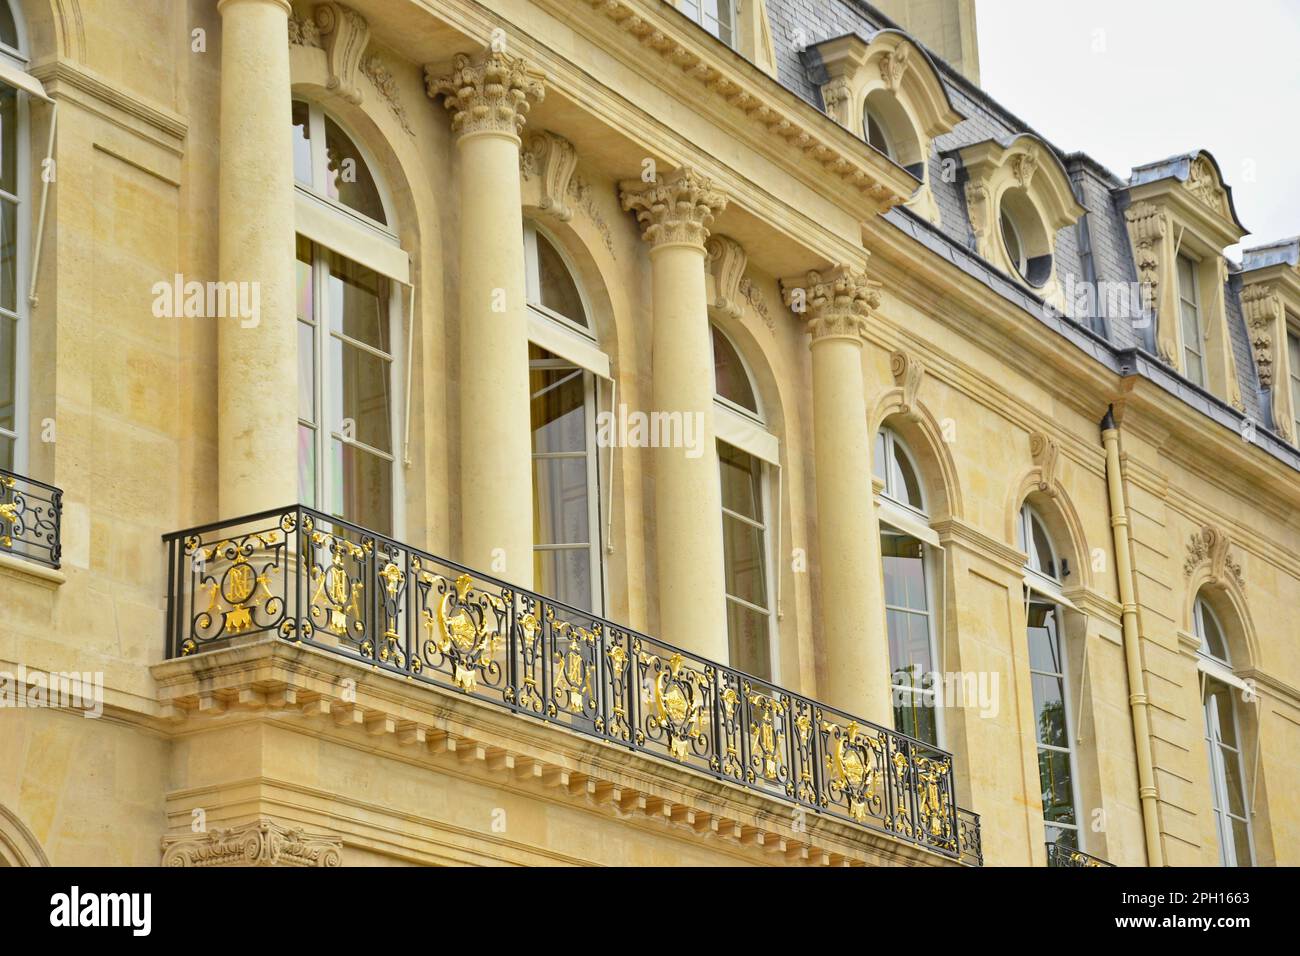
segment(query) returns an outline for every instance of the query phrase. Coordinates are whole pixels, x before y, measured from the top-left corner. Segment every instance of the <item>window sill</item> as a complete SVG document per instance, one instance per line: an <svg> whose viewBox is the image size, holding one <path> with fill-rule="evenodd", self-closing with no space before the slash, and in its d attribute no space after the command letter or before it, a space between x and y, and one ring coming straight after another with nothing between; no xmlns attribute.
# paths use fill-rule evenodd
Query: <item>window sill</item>
<svg viewBox="0 0 1300 956"><path fill-rule="evenodd" d="M66 582L66 575L60 570L51 568L33 561L6 553L0 553L0 576L30 577L52 588L60 586Z"/></svg>

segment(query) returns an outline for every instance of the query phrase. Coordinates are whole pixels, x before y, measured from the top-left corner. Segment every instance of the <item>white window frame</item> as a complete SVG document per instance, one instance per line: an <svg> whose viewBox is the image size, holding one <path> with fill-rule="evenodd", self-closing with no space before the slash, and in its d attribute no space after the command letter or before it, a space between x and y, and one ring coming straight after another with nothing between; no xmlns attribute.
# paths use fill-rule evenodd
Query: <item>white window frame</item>
<svg viewBox="0 0 1300 956"><path fill-rule="evenodd" d="M600 413L600 380L612 381L608 357L600 348L594 330L540 304L540 263L536 238L540 233L552 247L573 280L588 322L594 327L595 318L590 302L572 262L559 242L532 220L524 220L525 284L529 326L528 333L530 343L556 356L556 360L529 361L530 369L556 366L575 367L583 374L587 469L588 541L592 614L604 615L608 599L604 561L606 528L602 519L605 490L597 440L597 417ZM534 540L532 551L577 550L582 544L540 544ZM542 458L574 457L571 453L530 453L530 482L534 462ZM613 472L613 451L611 447L609 474Z"/></svg>
<svg viewBox="0 0 1300 956"><path fill-rule="evenodd" d="M402 392L400 370L403 366L403 342L399 332L401 325L401 295L396 283L390 285L388 311L390 352L386 356L377 348L344 335L329 327L328 284L328 249L315 242L312 269L314 392L316 422L297 420L300 427L310 427L314 433L315 476L315 508L323 513L333 515L333 497L339 490L334 485L332 462L332 441L336 440L388 461L392 476L391 527L386 534L400 539L405 517L403 472L398 466L398 451L401 447L400 410ZM337 387L330 363L330 344L334 338L388 362L390 451L386 452L346 436L328 422L328 411ZM341 519L366 526L357 516L341 515Z"/></svg>
<svg viewBox="0 0 1300 956"><path fill-rule="evenodd" d="M394 205L391 194L379 173L379 167L362 139L336 114L328 113L329 118L343 131L358 151L375 184L388 223L382 223L328 196L325 187L328 174L328 159L326 147L325 108L313 99L295 95L292 101L304 103L308 108L308 129L311 154L312 184L304 184L294 175L295 191L323 204L359 225L366 226L396 240L397 230L393 213Z"/></svg>
<svg viewBox="0 0 1300 956"><path fill-rule="evenodd" d="M1179 330L1183 343L1183 369L1185 377L1201 388L1208 388L1204 338L1204 324L1199 295L1199 262L1185 253L1179 253L1176 262L1176 270L1179 300ZM1184 318L1186 309L1190 309L1194 328L1193 343L1189 343ZM1200 372L1198 381L1192 376L1188 353L1195 356ZM1184 282L1181 265L1186 262L1190 273L1190 282Z"/></svg>
<svg viewBox="0 0 1300 956"><path fill-rule="evenodd" d="M884 149L880 151L891 161L897 162L897 150L891 133L887 124L878 112L871 109L868 100L864 100L862 110L864 140L875 148L880 148L871 143L870 130L871 121L874 120L876 125L879 130L884 141Z"/></svg>
<svg viewBox="0 0 1300 956"><path fill-rule="evenodd" d="M1288 374L1291 402L1291 410L1293 437L1293 444L1300 446L1300 324L1288 313L1287 317L1286 340L1288 367Z"/></svg>
<svg viewBox="0 0 1300 956"><path fill-rule="evenodd" d="M713 409L716 441L733 447L758 460L760 469L760 503L763 521L759 523L722 507L722 513L760 529L765 589L768 607L762 608L726 593L724 584L724 602L733 602L767 616L771 683L779 683L780 677L779 630L777 623L779 596L777 589L779 576L775 571L773 530L780 535L780 516L772 506L774 475L779 489L780 468L779 455L779 439L767 430L761 397L753 375L741 351L723 329L715 325L710 326L711 359L714 328L731 347L738 360L755 399L756 410L749 410L718 394L715 381ZM721 481L721 465L719 461L719 481ZM717 367L714 359L710 368Z"/></svg>
<svg viewBox="0 0 1300 956"><path fill-rule="evenodd" d="M734 49L738 46L737 29L737 8L739 0L679 0L678 7L686 16L699 25L708 33ZM713 2L719 7L725 6L727 11L725 20L720 16L705 13L704 8L708 2ZM718 29L714 31L706 20L716 24Z"/></svg>
<svg viewBox="0 0 1300 956"><path fill-rule="evenodd" d="M1008 259L1021 277L1028 281L1028 258L1024 238L1012 212L999 202L999 234L1003 247ZM1006 232L1008 228L1013 235L1019 252L1018 257L1013 257L1007 241Z"/></svg>
<svg viewBox="0 0 1300 956"><path fill-rule="evenodd" d="M29 277L31 245L30 188L30 118L28 96L33 89L40 89L40 84L26 76L28 61L26 54L27 38L24 19L13 3L7 3L15 23L19 48L0 44L0 60L6 74L17 73L12 79L0 78L0 82L15 89L15 136L17 194L1 193L6 201L15 204L15 262L14 311L0 310L0 321L14 321L14 421L12 430L0 426L0 437L13 441L12 471L25 475L29 467L31 354L30 337L30 303L27 292Z"/></svg>
<svg viewBox="0 0 1300 956"><path fill-rule="evenodd" d="M1227 634L1217 616L1204 598L1198 595L1194 604L1194 630L1201 643L1198 649L1198 669L1202 675L1202 706L1212 797L1212 808L1219 844L1221 865L1227 867L1243 865L1237 860L1237 848L1232 833L1230 819L1245 823L1250 858L1246 865L1255 866L1254 836L1251 818L1253 809L1245 791L1246 775L1242 750L1243 739L1231 688L1245 690L1247 685L1232 672L1227 643ZM1224 743L1217 735L1221 721L1216 698L1209 695L1209 679L1225 686L1230 704L1227 720L1231 723L1235 747ZM1230 809L1224 750L1234 751L1241 788L1240 799L1245 813L1244 817L1233 814ZM1225 643L1223 658L1215 657L1209 649L1204 620L1208 614Z"/></svg>

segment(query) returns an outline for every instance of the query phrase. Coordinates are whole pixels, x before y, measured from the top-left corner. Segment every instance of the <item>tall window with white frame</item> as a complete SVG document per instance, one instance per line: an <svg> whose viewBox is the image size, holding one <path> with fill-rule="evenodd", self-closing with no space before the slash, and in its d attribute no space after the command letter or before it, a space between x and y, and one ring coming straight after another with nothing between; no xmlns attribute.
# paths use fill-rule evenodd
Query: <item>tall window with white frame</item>
<svg viewBox="0 0 1300 956"><path fill-rule="evenodd" d="M299 189L323 210L323 224L311 238L300 234L297 245L297 312L299 343L299 491L302 503L385 534L395 534L398 517L397 418L399 323L400 298L395 281L381 271L335 250L368 250L377 242L398 243L380 189L366 158L353 139L316 104L293 101L295 176Z"/></svg>
<svg viewBox="0 0 1300 956"><path fill-rule="evenodd" d="M26 469L26 448L24 440L27 412L28 347L27 300L19 288L26 270L24 237L27 206L24 156L26 104L16 88L0 80L0 468L12 471ZM27 61L23 53L19 25L8 3L0 0L0 56L9 67L25 72Z"/></svg>
<svg viewBox="0 0 1300 956"><path fill-rule="evenodd" d="M933 567L938 538L930 528L919 471L907 446L893 430L884 427L876 435L873 466L877 478L884 482L879 515L884 599L890 655L891 681L895 729L938 747L940 741L940 729L935 698L937 666L935 638Z"/></svg>
<svg viewBox="0 0 1300 956"><path fill-rule="evenodd" d="M1203 388L1206 384L1203 335L1199 291L1197 287L1197 263L1186 255L1179 255L1177 261L1180 317L1185 375L1190 381Z"/></svg>
<svg viewBox="0 0 1300 956"><path fill-rule="evenodd" d="M599 379L609 373L597 348L589 311L573 272L556 245L530 221L525 225L526 288L530 312L530 368L534 530L534 583L540 593L581 610L600 613L603 607L600 499L600 461L596 439Z"/></svg>
<svg viewBox="0 0 1300 956"><path fill-rule="evenodd" d="M778 468L775 439L766 429L753 383L737 349L715 325L712 334L715 375L715 423L718 436L724 551L724 569L730 665L766 681L776 680L770 520L772 509L769 475Z"/></svg>
<svg viewBox="0 0 1300 956"><path fill-rule="evenodd" d="M1078 817L1077 764L1071 732L1071 703L1068 691L1063 606L1067 603L1059 588L1063 567L1054 544L1040 515L1027 503L1020 510L1018 525L1018 545L1029 555L1025 570L1028 647L1044 820L1047 842L1076 849L1085 849Z"/></svg>
<svg viewBox="0 0 1300 956"><path fill-rule="evenodd" d="M1293 443L1300 446L1300 319L1289 316L1286 338L1288 352L1289 382L1293 420L1292 425Z"/></svg>
<svg viewBox="0 0 1300 956"><path fill-rule="evenodd" d="M1243 690L1246 685L1232 672L1225 633L1215 613L1203 596L1198 596L1194 606L1194 627L1200 642L1198 653L1198 669L1201 673L1205 740L1208 755L1213 813L1219 845L1221 864L1225 866L1252 866L1254 861L1249 807L1247 802L1242 748L1234 699L1234 689Z"/></svg>
<svg viewBox="0 0 1300 956"><path fill-rule="evenodd" d="M736 0L682 0L679 6L684 13L711 34L733 48L736 43L735 17L736 9Z"/></svg>

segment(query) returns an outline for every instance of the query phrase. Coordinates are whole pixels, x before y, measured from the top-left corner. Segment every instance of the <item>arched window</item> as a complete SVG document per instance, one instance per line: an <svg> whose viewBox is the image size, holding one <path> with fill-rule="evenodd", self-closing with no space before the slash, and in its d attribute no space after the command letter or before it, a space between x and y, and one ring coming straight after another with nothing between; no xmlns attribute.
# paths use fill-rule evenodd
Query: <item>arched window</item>
<svg viewBox="0 0 1300 956"><path fill-rule="evenodd" d="M718 436L724 548L724 572L728 625L730 665L764 680L775 680L775 657L772 564L770 555L773 506L770 475L778 470L777 443L765 427L752 379L732 341L715 326L712 331L715 378L715 425Z"/></svg>
<svg viewBox="0 0 1300 956"><path fill-rule="evenodd" d="M9 3L0 0L0 129L0 468L11 471L26 470L27 390L30 364L28 338L28 301L22 285L27 276L29 207L27 186L28 176L26 98L21 91L39 90L41 86L25 74L26 60L21 25Z"/></svg>
<svg viewBox="0 0 1300 956"><path fill-rule="evenodd" d="M1198 668L1201 674L1206 747L1208 752L1213 812L1219 844L1221 864L1225 866L1252 866L1254 859L1249 807L1246 797L1244 765L1233 689L1245 686L1232 672L1224 630L1209 603L1203 596L1198 596L1194 608L1194 628L1200 642Z"/></svg>
<svg viewBox="0 0 1300 956"><path fill-rule="evenodd" d="M1053 268L1051 239L1040 213L1024 188L1009 188L1003 193L999 202L999 230L1008 261L1017 274L1031 286L1039 289L1050 279Z"/></svg>
<svg viewBox="0 0 1300 956"><path fill-rule="evenodd" d="M534 584L539 592L581 610L599 613L603 607L603 572L600 509L600 466L596 436L600 377L608 378L608 362L596 347L590 312L573 271L558 246L531 222L525 222L525 270L530 329L529 355L533 473L534 555Z"/></svg>
<svg viewBox="0 0 1300 956"><path fill-rule="evenodd" d="M1059 589L1060 563L1057 550L1042 518L1030 504L1024 504L1019 514L1018 544L1029 556L1025 567L1027 636L1044 820L1048 843L1084 850L1077 809L1079 805L1076 756L1070 731L1072 706L1068 690L1066 650L1062 611L1067 602Z"/></svg>
<svg viewBox="0 0 1300 956"><path fill-rule="evenodd" d="M299 493L304 503L384 534L396 533L400 475L396 465L399 434L397 417L400 389L400 287L408 277L391 263L405 263L379 183L365 154L343 128L316 104L296 99L293 103L295 177L300 195L297 252L297 312L299 343Z"/></svg>
<svg viewBox="0 0 1300 956"><path fill-rule="evenodd" d="M880 523L883 587L890 660L895 729L938 747L940 732L935 695L938 665L935 637L933 572L938 539L930 529L919 473L909 449L892 429L882 428L876 436L872 470L883 483Z"/></svg>

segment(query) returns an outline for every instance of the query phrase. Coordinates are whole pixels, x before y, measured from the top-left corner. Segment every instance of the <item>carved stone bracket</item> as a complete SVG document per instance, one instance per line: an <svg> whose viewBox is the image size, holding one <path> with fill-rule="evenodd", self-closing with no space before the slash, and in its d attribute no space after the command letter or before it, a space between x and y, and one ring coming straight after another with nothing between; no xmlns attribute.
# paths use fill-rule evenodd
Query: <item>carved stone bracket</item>
<svg viewBox="0 0 1300 956"><path fill-rule="evenodd" d="M897 89L907 69L910 59L910 46L905 44L897 46L880 57L880 75L887 89L893 90Z"/></svg>
<svg viewBox="0 0 1300 956"><path fill-rule="evenodd" d="M336 867L342 865L342 840L327 835L307 834L300 828L287 829L266 817L253 822L231 828L218 828L202 833L163 837L162 843L162 865L168 867L216 867L249 866Z"/></svg>
<svg viewBox="0 0 1300 956"><path fill-rule="evenodd" d="M734 240L726 236L714 235L706 242L706 255L713 281L713 293L710 309L724 313L738 319L743 314L741 283L747 263L747 256L742 246Z"/></svg>
<svg viewBox="0 0 1300 956"><path fill-rule="evenodd" d="M682 167L664 176L657 176L653 182L630 180L620 184L621 202L624 210L634 211L643 228L643 239L655 246L677 243L695 244L703 248L714 219L727 205L727 197L715 187L711 179L700 174L690 167Z"/></svg>
<svg viewBox="0 0 1300 956"><path fill-rule="evenodd" d="M838 265L826 271L810 271L801 277L781 280L786 304L797 312L801 311L807 320L813 343L832 338L860 339L871 313L881 302L880 283L867 277L863 271L847 265Z"/></svg>
<svg viewBox="0 0 1300 956"><path fill-rule="evenodd" d="M351 8L335 2L326 2L316 6L314 16L326 55L328 74L327 88L338 93L351 103L360 104L363 98L360 83L362 58L369 40L369 25L363 17Z"/></svg>
<svg viewBox="0 0 1300 956"><path fill-rule="evenodd" d="M1207 524L1201 531L1190 536L1187 547L1188 555L1184 565L1185 576L1190 577L1202 565L1209 563L1209 584L1223 589L1233 580L1239 586L1245 586L1240 563L1235 560L1229 552L1231 542L1226 532L1221 528Z"/></svg>
<svg viewBox="0 0 1300 956"><path fill-rule="evenodd" d="M563 222L572 219L574 210L568 203L571 184L578 160L576 150L571 142L549 131L540 131L529 136L521 153L521 171L524 178L529 179L536 175L540 176L541 194L539 208Z"/></svg>
<svg viewBox="0 0 1300 956"><path fill-rule="evenodd" d="M1056 496L1056 486L1059 480L1060 462L1060 449L1056 440L1041 432L1034 432L1030 438L1030 448L1031 456L1039 471L1038 483L1037 487L1040 492L1052 497Z"/></svg>
<svg viewBox="0 0 1300 956"><path fill-rule="evenodd" d="M1175 364L1176 352L1171 321L1161 322L1158 308L1165 238L1168 230L1168 220L1159 208L1152 203L1138 202L1126 209L1124 214L1134 253L1141 288L1143 309L1156 314L1157 326L1157 345L1160 358L1168 364Z"/></svg>
<svg viewBox="0 0 1300 956"><path fill-rule="evenodd" d="M528 65L522 58L488 48L476 54L458 54L454 59L452 72L441 76L431 67L426 67L426 91L431 98L443 97L445 105L452 115L452 131L459 137L488 132L521 135L531 105L544 99L544 74Z"/></svg>
<svg viewBox="0 0 1300 956"><path fill-rule="evenodd" d="M1281 297L1271 285L1255 285L1243 290L1241 300L1249 332L1260 385L1264 388L1272 388L1275 363L1274 344L1277 331L1281 326L1283 307Z"/></svg>
<svg viewBox="0 0 1300 956"><path fill-rule="evenodd" d="M916 405L918 392L925 374L925 368L919 360L903 351L897 350L891 353L891 372L897 385L902 389L902 398L899 408L899 413L914 420L920 416Z"/></svg>

